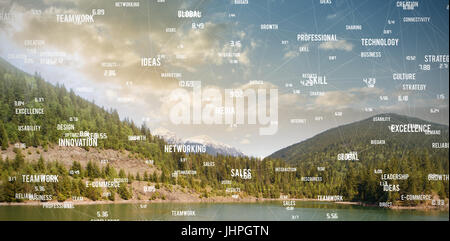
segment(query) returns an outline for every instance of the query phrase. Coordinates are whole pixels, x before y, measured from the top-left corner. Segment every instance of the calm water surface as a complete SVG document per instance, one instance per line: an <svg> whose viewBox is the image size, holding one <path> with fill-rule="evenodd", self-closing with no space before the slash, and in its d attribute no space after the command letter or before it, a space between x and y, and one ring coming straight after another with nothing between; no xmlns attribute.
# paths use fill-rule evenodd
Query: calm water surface
<svg viewBox="0 0 450 241"><path fill-rule="evenodd" d="M272 202L248 203L197 203L193 204L175 203L147 203L146 207L141 204L113 204L91 205L77 205L72 209L48 209L41 206L0 206L0 220L48 220L52 221L63 220L72 220L87 221L101 219L128 221L137 220L171 220L186 221L190 220L205 221L246 221L262 221L267 220L282 221L322 221L326 220L349 221L363 221L367 220L374 221L420 221L425 220L436 221L440 220L449 221L449 212L445 211L396 210L391 210L372 207L364 207L353 205L347 205L331 203L297 201L294 210L288 210L282 206L282 202ZM195 211L195 216L174 216L172 211Z"/></svg>

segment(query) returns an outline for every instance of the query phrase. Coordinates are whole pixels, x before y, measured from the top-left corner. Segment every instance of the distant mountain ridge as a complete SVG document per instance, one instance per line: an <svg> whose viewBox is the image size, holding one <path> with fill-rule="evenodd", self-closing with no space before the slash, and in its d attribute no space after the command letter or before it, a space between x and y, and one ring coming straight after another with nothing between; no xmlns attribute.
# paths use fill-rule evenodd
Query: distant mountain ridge
<svg viewBox="0 0 450 241"><path fill-rule="evenodd" d="M203 135L186 138L184 139L177 137L175 133L162 127L153 130L152 134L158 136L162 138L167 142L171 144L176 144L199 145L206 145L206 153L212 155L216 155L235 156L237 157L245 155L242 152L235 148L231 146L217 141L206 135Z"/></svg>
<svg viewBox="0 0 450 241"><path fill-rule="evenodd" d="M375 203L388 201L393 203L400 200L400 195L417 194L430 194L437 198L448 200L448 182L429 182L429 174L448 174L448 127L435 124L431 128L442 130L439 136L419 134L389 133L388 124L397 123L428 123L424 121L393 114L391 123L373 121L369 119L329 130L301 143L296 144L277 153L281 158L267 158L263 160L244 156L240 157L166 151L167 142L162 138L157 137L144 125L138 127L128 118L121 120L117 111L113 109L106 109L84 99L60 85L51 85L38 75L32 76L15 68L0 58L0 142L2 150L0 157L0 202L22 201L16 199L14 190L33 190L32 183L23 183L19 177L16 184L8 181L9 177L23 173L58 173L64 180L55 186L51 182L46 189L60 201L69 200L75 187L85 187L82 181L86 178L127 178L132 181L114 191L123 199L145 200L139 194L143 190L139 180L168 184L172 194L172 187L188 187L197 198L221 197L229 195L222 180L231 180L236 187L240 187L244 196L269 198L273 199L285 195L294 198L316 199L324 195L342 196L342 200ZM98 134L100 138L97 145L62 147L58 145L60 138L81 139L66 136L67 131ZM373 170L380 170L384 173L405 173L411 175L407 180L402 181L399 192L386 192L380 184L380 176ZM93 187L88 191L80 192L81 196L92 200L109 199L101 196L102 190ZM358 151L360 161L335 161L338 153ZM217 148L217 143L206 136L200 136L181 140L205 144ZM17 104L21 108L44 109L45 115L32 115L16 114ZM251 179L233 178L233 170L251 169ZM67 164L76 170L84 169L79 176L69 175L68 170L59 166L59 160ZM447 144L447 149L430 149L433 141ZM370 139L386 139L386 145L370 145ZM21 131L19 126L38 126L40 131ZM169 131L165 132L171 142L177 143L178 137ZM421 205L421 201L401 202L401 205ZM120 169L119 174L108 167L109 163ZM20 148L13 149L16 143L27 150L21 154ZM107 166L100 168L102 160L108 160ZM70 129L57 128L66 124ZM3 154L11 157L3 161ZM196 175L182 175L190 172ZM79 154L72 155L73 150ZM140 140L134 140L137 135Z"/></svg>
<svg viewBox="0 0 450 241"><path fill-rule="evenodd" d="M363 120L340 126L325 131L313 137L282 149L270 155L266 158L279 158L292 163L308 159L316 154L329 152L331 150L339 150L340 152L361 151L376 145L371 145L371 140L384 140L386 144L380 145L384 150L401 148L408 149L418 147L422 147L432 150L431 146L433 142L448 142L449 137L448 126L427 121L412 117L391 113L384 114L379 114ZM399 125L401 124L431 124L431 130L438 130L442 133L439 135L427 135L423 133L406 133L390 132L389 125ZM374 119L379 119L388 116L391 121L374 121Z"/></svg>

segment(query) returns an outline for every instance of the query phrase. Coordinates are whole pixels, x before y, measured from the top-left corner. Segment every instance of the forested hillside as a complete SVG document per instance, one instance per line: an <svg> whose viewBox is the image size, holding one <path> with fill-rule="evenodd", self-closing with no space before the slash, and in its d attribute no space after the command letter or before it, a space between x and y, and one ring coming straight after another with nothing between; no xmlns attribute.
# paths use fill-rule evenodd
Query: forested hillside
<svg viewBox="0 0 450 241"><path fill-rule="evenodd" d="M58 138L63 138L66 131L57 129L58 124L74 124L75 128L72 132L104 133L107 138L99 138L97 149L127 150L144 161L153 160L155 165L161 170L160 174L151 175L143 172L134 176L130 173L123 175L128 170L122 170L120 176L117 170L109 171L104 167L102 171L98 163L94 163L89 167L82 167L74 160L73 167L69 170L80 170L80 174L74 175L66 179L72 182L72 186L82 180L100 178L129 177L130 181L134 179L152 181L157 183L178 184L192 188L206 196L211 194L231 195L224 192L225 188L230 186L220 184L222 180L231 179L230 170L234 168L251 168L255 171L253 179L249 181L233 180L233 187L241 187L242 193L249 192L257 196L257 191L267 197L279 197L280 187L273 185L275 179L273 175L267 175L259 168L263 166L259 160L243 157L212 156L207 154L164 153L165 141L152 135L146 126L137 127L131 120L121 121L116 110L106 110L76 95L71 91L66 90L64 86L54 86L46 82L37 75L31 76L15 68L5 61L1 59L0 70L0 140L4 150L15 143L24 143L26 147L32 146L37 147L41 146L46 150L51 146L58 146ZM3 189L8 184L12 184L8 179L14 176L19 177L22 172L39 174L44 171L64 176L68 175L69 168L65 168L57 162L51 163L44 169L37 167L38 163L24 163L23 155L24 151L15 148L16 155L14 160L2 160L1 173ZM16 101L24 101L24 108L43 108L45 113L41 115L15 115ZM172 173L177 170L191 170L196 171L195 175L172 177ZM18 131L20 125L36 125L41 127L39 131ZM127 136L145 136L145 140L139 141L129 141ZM204 167L204 162L216 163L214 167ZM13 185L26 186L18 178ZM283 166L287 165L279 159L276 165ZM1 200L14 201L20 201L10 197ZM42 166L46 161L40 158ZM87 169L92 167L97 171L91 171ZM287 176L282 178L288 184ZM72 196L66 193L65 198ZM180 162L183 157L186 161ZM19 191L23 187L17 187Z"/></svg>
<svg viewBox="0 0 450 241"><path fill-rule="evenodd" d="M367 119L331 129L304 141L285 148L272 154L267 158L279 158L297 166L300 170L312 170L308 175L321 175L314 167L320 166L333 173L332 183L341 184L338 190L349 200L362 200L374 202L384 200L394 201L399 199L402 194L429 194L438 195L442 198L448 198L449 187L448 182L449 159L448 154L448 149L438 149L432 148L433 143L448 143L449 137L448 126L429 122L415 118L390 113L375 116ZM397 192L385 192L380 184L380 175L375 175L375 170L382 170L382 173L393 174L409 174L408 180L404 180L389 182L389 184L399 184L401 190ZM412 132L408 133L392 132L389 127L393 125L401 125L408 124L431 125L431 130L440 132L440 135L431 135L420 132ZM337 158L340 153L351 153L356 151L359 161L341 161ZM428 174L447 174L447 180L435 182L428 179ZM375 144L371 142L383 141L383 144ZM389 119L389 121L376 121L381 119Z"/></svg>
<svg viewBox="0 0 450 241"><path fill-rule="evenodd" d="M145 185L165 186L169 192L174 188L187 188L203 198L236 194L240 197L248 196L270 198L279 198L282 193L292 198L308 198L317 199L318 195L342 195L344 200L374 203L385 201L398 201L401 194L430 194L438 198L448 198L448 181L428 181L427 174L448 174L448 149L431 149L431 141L448 142L448 127L432 123L433 129L442 130L441 135L415 136L388 133L386 123L375 123L367 120L325 132L311 139L283 150L263 160L252 158L202 154L166 153L164 140L154 137L146 126L137 127L131 120L121 120L116 110L107 110L85 100L63 86L49 84L37 75L31 76L0 60L0 138L3 154L15 144L24 143L25 147L14 148L14 158L0 158L0 202L21 202L26 200L17 197L16 193L30 193L40 195L51 195L51 200L66 201L81 196L92 200L141 199L139 188ZM75 128L69 132L101 133L103 138L99 138L97 147L83 147L88 150L93 148L126 152L143 162L152 160L158 171L132 173L125 168L118 170L108 164L104 165L94 160L81 164L77 159L69 166L64 166L57 160L45 160L42 156L26 162L25 156L30 155L28 147L41 148L43 152L52 151L68 130L57 130L60 124L73 124ZM408 173L410 178L400 181L400 191L392 192L383 191L379 174L373 172L380 169L385 173ZM23 182L23 174L31 175L35 174L60 175L58 182L39 185ZM120 187L97 188L84 186L87 181L102 180L114 180L114 178L127 178L127 182L120 183ZM44 108L44 115L19 115L14 112L19 102L24 102L24 108ZM358 151L359 161L336 161L338 153ZM251 178L247 179L232 175L237 170L251 170ZM23 125L40 126L39 131L20 131L18 127ZM370 139L386 139L386 145L370 145ZM389 114L395 121L412 122L406 117ZM128 136L146 136L142 141L129 141ZM150 199L165 199L164 195L155 192ZM321 181L306 181L305 177L321 177ZM190 170L192 175L172 174ZM398 202L404 204L416 205L421 202ZM113 195L102 195L106 191ZM228 192L226 188L235 188ZM134 183L143 184L138 187Z"/></svg>
<svg viewBox="0 0 450 241"><path fill-rule="evenodd" d="M432 143L437 142L448 142L449 137L448 126L428 122L417 118L409 117L391 113L386 114L381 114L364 120L341 126L328 130L309 139L280 150L269 156L272 158L281 158L291 163L311 159L312 157L323 160L336 160L337 153L356 151L363 153L365 152L379 154L378 158L381 162L386 154L401 155L404 151L413 150L420 150L432 152L440 152L437 150L432 150ZM439 130L441 135L427 135L423 133L407 133L391 132L389 128L392 125L410 124L430 124L432 130ZM375 145L371 144L371 140L384 140L386 144L380 145ZM374 118L383 118L388 117L391 121L374 121Z"/></svg>

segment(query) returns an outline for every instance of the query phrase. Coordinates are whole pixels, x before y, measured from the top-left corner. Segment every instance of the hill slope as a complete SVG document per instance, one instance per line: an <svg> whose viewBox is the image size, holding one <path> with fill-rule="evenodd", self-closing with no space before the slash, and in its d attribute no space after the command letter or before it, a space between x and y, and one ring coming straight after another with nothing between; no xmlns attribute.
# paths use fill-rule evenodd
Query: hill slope
<svg viewBox="0 0 450 241"><path fill-rule="evenodd" d="M31 191L34 187L30 183L22 182L21 175L49 174L61 176L60 183L45 184L45 193L62 201L74 196L82 196L95 200L108 198L100 196L101 190L87 189L78 190L87 182L93 180L110 180L127 177L128 183L122 183L117 190L108 188L102 192L119 193L122 199L140 199L144 181L163 186L168 190L180 188L199 199L207 197L212 198L226 196L231 198L232 193L225 191L228 186L221 184L223 180L232 180L233 186L242 190L239 197L244 198L250 196L279 197L281 183L296 183L285 178L277 180L266 169L259 167L264 163L252 158L217 155L213 156L205 153L188 153L165 150L167 143L161 138L152 135L146 126L138 127L128 119L122 121L115 110L106 110L78 96L72 91L66 90L64 86L50 84L37 75L32 76L16 68L0 58L0 144L3 148L0 152L0 202L19 202L24 200L15 196L21 190ZM255 178L248 180L232 177L230 169L252 169ZM68 139L79 141L93 138L97 141L91 145L72 146L60 145ZM277 161L277 166L287 165L281 161ZM152 197L161 199L162 197L155 193ZM104 158L109 161L105 165Z"/></svg>
<svg viewBox="0 0 450 241"><path fill-rule="evenodd" d="M309 139L280 150L269 156L265 160L276 159L281 160L297 168L297 175L301 177L319 177L321 181L313 183L309 181L304 182L305 191L307 196L326 195L335 195L342 196L344 200L364 201L371 203L390 202L396 205L418 205L425 202L431 205L431 199L443 198L448 200L449 192L448 178L449 162L448 142L449 138L448 126L428 122L420 119L393 114L381 114L368 119L330 129ZM430 130L440 131L440 135L431 135L423 133L414 133L392 132L389 126L405 125L404 124L430 125ZM425 200L406 201L403 197L410 195L428 195ZM388 178L399 174L406 178L402 179ZM433 143L438 143L442 148L433 148ZM388 117L390 121L373 121L383 119ZM435 177L439 179L429 179Z"/></svg>
<svg viewBox="0 0 450 241"><path fill-rule="evenodd" d="M0 123L0 128L5 128L8 138L1 136L3 142L14 143L20 142L30 146L46 146L53 143L58 143L60 138L64 138L66 133L79 133L80 131L92 133L105 134L98 142L96 147L108 149L124 149L138 153L148 158L161 158L158 144L163 144L151 136L150 131L144 126L139 128L130 120L121 121L116 110L106 110L78 96L72 91L67 91L64 86L54 86L46 82L40 76L31 76L15 68L3 60L0 60ZM145 135L147 141L137 142L129 142L127 136ZM17 114L18 108L27 111L40 109L44 113L38 114L27 113ZM34 131L20 130L19 127L35 128Z"/></svg>
<svg viewBox="0 0 450 241"><path fill-rule="evenodd" d="M91 200L122 198L120 199L155 199L176 198L170 195L175 188L179 194L189 192L192 199L210 198L237 195L240 200L249 197L279 198L281 194L294 198L317 198L321 195L340 195L346 200L369 202L399 201L401 195L428 194L446 199L449 195L448 181L428 181L428 174L448 174L448 149L433 149L429 146L435 137L440 142L448 142L448 127L432 124L432 129L442 129L441 136L426 136L422 133L402 134L388 134L387 123L372 123L367 120L330 130L302 143L290 147L263 160L253 158L166 151L166 143L163 139L153 136L145 126L139 127L127 119L121 121L117 112L113 110L107 110L81 98L62 86L51 85L38 76L31 76L0 60L0 143L2 147L0 158L0 202L20 202L36 195L54 200L64 201L73 197L86 197ZM374 174L375 169L387 173L405 173L410 175L408 180L389 182L400 185L400 190L395 192L383 191L379 174ZM60 176L59 182L43 184L39 187L22 179L23 175L30 176L39 174ZM91 133L97 141L95 145L79 147L75 146L61 146L61 139L92 139ZM86 187L87 182L113 180L128 180L113 188ZM359 161L336 161L337 154L358 151ZM163 196L156 192L143 194L143 186L152 184L164 190ZM392 115L392 119L402 123L421 123L420 120ZM370 145L370 139L385 139L386 145ZM251 171L251 177L237 174ZM24 143L14 150L10 145ZM411 201L407 205L417 205L422 202ZM108 158L110 166L101 161ZM124 168L117 172L114 168ZM104 196L104 192L113 194Z"/></svg>
<svg viewBox="0 0 450 241"><path fill-rule="evenodd" d="M429 122L417 118L409 117L391 113L386 114L380 114L364 120L341 126L328 130L309 139L282 149L269 156L269 158L280 158L290 163L295 163L299 161L306 160L316 156L320 156L325 160L336 160L338 153L346 153L354 151L360 153L360 157L367 151L373 149L380 153L391 153L400 150L412 150L418 148L423 148L432 151L432 143L437 142L437 143L448 142L449 138L448 126ZM410 124L431 125L431 130L439 130L441 135L427 135L423 133L411 133L391 132L390 125L401 125L403 124ZM371 140L384 140L385 144L371 144ZM373 121L388 117L390 121Z"/></svg>

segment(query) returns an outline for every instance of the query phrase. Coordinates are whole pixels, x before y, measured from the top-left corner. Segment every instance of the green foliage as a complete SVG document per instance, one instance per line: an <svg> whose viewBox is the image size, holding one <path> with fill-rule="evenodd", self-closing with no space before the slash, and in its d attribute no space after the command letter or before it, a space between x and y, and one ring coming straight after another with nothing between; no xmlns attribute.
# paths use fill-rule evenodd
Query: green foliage
<svg viewBox="0 0 450 241"><path fill-rule="evenodd" d="M8 148L9 144L9 140L8 135L4 127L3 123L0 122L0 138L1 148L2 150L6 150Z"/></svg>
<svg viewBox="0 0 450 241"><path fill-rule="evenodd" d="M109 193L110 191L110 196L108 196L108 199L111 201L115 201L115 189L113 188L108 188Z"/></svg>
<svg viewBox="0 0 450 241"><path fill-rule="evenodd" d="M132 194L131 193L128 189L126 184L125 183L121 183L121 184L118 189L117 192L122 199L127 200L132 198Z"/></svg>
<svg viewBox="0 0 450 241"><path fill-rule="evenodd" d="M15 170L17 170L23 167L25 162L24 156L23 155L21 149L16 149L14 150L16 154L16 156L15 157L13 166Z"/></svg>
<svg viewBox="0 0 450 241"><path fill-rule="evenodd" d="M101 198L101 190L102 189L89 186L89 187L86 188L86 191L85 196L90 199L94 201L100 200Z"/></svg>
<svg viewBox="0 0 450 241"><path fill-rule="evenodd" d="M55 86L46 82L39 76L30 76L10 66L0 59L0 140L3 150L7 149L10 143L24 142L27 146L42 146L45 152L57 144L59 139L64 137L64 131L56 129L58 124L75 124L74 132L105 133L107 137L98 141L98 149L112 149L120 152L129 151L129 156L154 160L158 170L151 173L134 174L120 168L119 173L109 164L101 169L95 162L89 161L84 169L79 162L74 161L68 171L58 162L45 162L42 156L33 162L27 163L20 149L15 150L16 154L13 160L0 160L0 202L22 201L15 198L15 193L34 190L32 185L21 182L20 174L57 174L61 176L61 182L43 184L45 190L38 193L52 195L59 201L66 200L73 196L83 196L93 200L101 200L101 188L85 187L82 181L98 179L128 178L128 185L135 180L154 182L157 189L177 184L200 193L204 197L209 197L214 194L206 190L211 190L215 193L225 193L226 185L222 185L222 180L232 180L234 187L239 188L248 195L267 198L278 198L281 194L288 195L292 198L315 198L319 195L343 195L345 200L373 202L398 200L402 194L432 194L444 198L449 198L449 189L448 182L428 182L427 175L431 173L446 174L449 169L448 149L437 150L430 147L432 142L448 142L448 127L432 123L433 130L441 130L441 135L423 135L423 133L391 134L387 124L404 123L427 123L421 120L390 114L392 123L374 122L370 119L332 129L303 142L284 149L263 160L249 157L213 156L205 154L164 153L164 140L152 136L147 126L138 127L128 118L121 120L117 111L103 108L83 99L59 84ZM380 169L385 173L406 173L411 175L406 181L398 181L401 187L400 192L384 192L380 183L380 175L374 173L374 169ZM15 101L25 101L24 108L44 108L45 115L15 115ZM127 183L122 183L117 190L111 190L111 201L116 191L120 198L127 200L132 198L133 189L127 187ZM252 177L249 181L231 176L231 169L252 169ZM340 153L346 153L352 151L358 152L359 161L338 161L336 157ZM31 132L17 130L19 125L40 125L42 130ZM178 170L196 170L196 175L172 177L172 173ZM127 136L140 135L147 137L145 141L128 141ZM303 182L301 177L322 177L322 182ZM276 172L275 168L296 167L296 172ZM370 140L382 140L386 141L387 145L371 145ZM204 167L203 162L215 162L215 167ZM179 162L180 158L186 158L188 162ZM44 98L44 102L36 101L36 98ZM326 171L319 171L317 167L324 167ZM10 181L9 177L18 177Z"/></svg>

